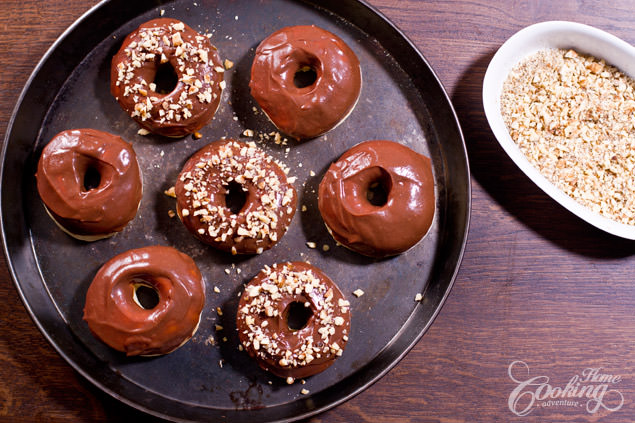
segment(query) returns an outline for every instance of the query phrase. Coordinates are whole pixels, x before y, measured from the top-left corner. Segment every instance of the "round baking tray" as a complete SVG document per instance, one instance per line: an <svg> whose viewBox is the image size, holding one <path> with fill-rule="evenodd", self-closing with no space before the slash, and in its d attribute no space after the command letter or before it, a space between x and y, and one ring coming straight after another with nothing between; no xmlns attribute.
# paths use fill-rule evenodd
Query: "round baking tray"
<svg viewBox="0 0 635 423"><path fill-rule="evenodd" d="M74 23L43 57L25 87L10 121L2 153L1 198L0 206L5 253L14 282L32 318L48 340L75 369L107 393L145 412L176 421L290 421L310 416L338 404L365 389L395 365L428 329L452 287L467 237L470 207L470 179L465 147L458 121L445 91L425 59L396 27L365 2L348 0L306 2L286 0L180 1L143 1L113 0L100 3ZM238 257L218 252L196 241L177 219L167 217L176 204L162 192L171 186L186 159L205 144L221 137L240 137L245 129L253 130L259 146L290 166L304 211L298 211L286 236L272 249L256 256ZM352 145L367 139L393 139L433 158L437 203L433 225L423 241L407 252L391 259L373 260L336 246L326 231L317 209L317 187L327 166ZM235 63L225 74L227 87L215 119L202 130L202 139L187 137L179 140L137 135L138 126L122 111L109 93L109 65L124 36L144 21L161 16L179 18L201 32L209 32L222 57ZM171 245L193 256L207 282L207 301L198 333L185 346L166 356L151 358L128 358L96 341L81 318L85 293L97 269L112 256L129 249L154 244ZM327 370L293 386L264 372L239 349L234 324L237 300L243 285L265 265L289 260L309 260L333 278L352 302L351 332L345 353ZM289 140L284 146L259 138L276 131L248 94L248 79L255 48L264 37L285 25L315 24L337 34L356 52L362 65L364 84L359 102L346 121L326 135L300 144ZM42 147L61 129L89 127L118 134L134 144L144 176L144 194L138 214L123 232L112 238L91 243L78 242L62 233L48 217L36 193L34 173ZM366 293L358 298L351 293L358 288ZM413 301L417 293L424 293L422 302ZM316 242L317 248L307 248L307 242Z"/></svg>

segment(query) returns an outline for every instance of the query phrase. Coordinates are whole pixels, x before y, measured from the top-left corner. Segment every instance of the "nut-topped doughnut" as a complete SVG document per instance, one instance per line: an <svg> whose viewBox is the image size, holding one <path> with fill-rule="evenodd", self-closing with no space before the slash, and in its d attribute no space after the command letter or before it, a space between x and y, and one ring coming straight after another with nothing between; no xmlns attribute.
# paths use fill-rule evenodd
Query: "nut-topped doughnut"
<svg viewBox="0 0 635 423"><path fill-rule="evenodd" d="M119 51L112 59L111 72L111 92L122 108L144 128L153 133L173 137L180 137L196 131L208 123L213 117L219 105L222 92L225 84L223 77L224 70L217 50L210 42L207 36L201 35L182 22L172 18L160 18L146 22L126 37ZM161 92L163 87L156 87L158 82L162 85L163 75L166 75L167 93ZM169 82L171 73L176 81ZM161 75L161 82L157 80L157 74Z"/></svg>
<svg viewBox="0 0 635 423"><path fill-rule="evenodd" d="M331 365L337 357L341 356L347 343L350 329L350 305L336 285L320 269L305 262L291 262L267 266L252 279L246 286L239 303L237 315L237 328L240 341L250 356L254 357L262 368L280 377L303 378L319 373Z"/></svg>
<svg viewBox="0 0 635 423"><path fill-rule="evenodd" d="M316 137L332 129L345 119L353 109L359 97L361 86L361 71L359 61L354 52L335 34L315 26L292 26L278 30L261 42L257 49L252 66L250 86L251 94L271 121L282 131L298 139L304 139Z"/></svg>
<svg viewBox="0 0 635 423"><path fill-rule="evenodd" d="M64 131L56 135L44 148L38 163L36 176L38 192L49 214L62 230L76 238L87 241L91 241L107 237L122 230L135 217L142 195L142 178L133 147L118 136L105 132L92 129L74 129Z"/></svg>
<svg viewBox="0 0 635 423"><path fill-rule="evenodd" d="M342 155L339 160L331 165L320 183L318 195L318 206L327 228L336 241L357 252L372 257L384 257L402 253L418 243L426 234L432 223L436 206L435 202L434 181L430 159L401 144L392 141L377 140L358 143Z"/></svg>
<svg viewBox="0 0 635 423"><path fill-rule="evenodd" d="M259 254L275 245L285 233L295 213L297 198L292 182L296 178L286 178L288 170L252 142L246 143L230 139L214 141L193 155L185 164L175 185L178 215L189 231L202 241L216 248L236 254Z"/></svg>
<svg viewBox="0 0 635 423"><path fill-rule="evenodd" d="M200 272L194 261L188 256L171 247L161 246L151 246L127 251L112 258L100 268L87 291L84 312L84 318L93 334L107 345L128 355L156 355L169 353L182 345L193 336L197 329L205 300L205 284ZM155 292L156 304L145 299L145 304L139 300L139 290L145 288Z"/></svg>

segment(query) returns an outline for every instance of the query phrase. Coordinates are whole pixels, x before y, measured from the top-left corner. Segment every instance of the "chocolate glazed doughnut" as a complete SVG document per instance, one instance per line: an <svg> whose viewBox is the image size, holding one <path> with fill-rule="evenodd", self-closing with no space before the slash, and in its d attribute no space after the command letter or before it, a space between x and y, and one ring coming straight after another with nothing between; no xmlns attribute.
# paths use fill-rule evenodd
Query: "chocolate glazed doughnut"
<svg viewBox="0 0 635 423"><path fill-rule="evenodd" d="M237 328L240 341L250 356L254 357L263 369L283 378L304 378L325 370L343 353L350 329L350 305L336 285L319 269L305 262L290 262L266 267L247 284L239 302L237 317Z"/></svg>
<svg viewBox="0 0 635 423"><path fill-rule="evenodd" d="M352 50L336 35L315 26L293 26L278 30L261 42L256 51L251 71L250 89L252 95L269 118L280 130L298 139L303 139L316 137L334 128L349 115L358 100L361 88L361 71L358 59Z"/></svg>
<svg viewBox="0 0 635 423"><path fill-rule="evenodd" d="M142 181L136 155L131 145L115 135L92 129L75 129L60 132L45 147L39 160L36 174L38 191L48 213L63 230L72 236L81 240L90 241L110 236L122 230L136 214L142 195Z"/></svg>
<svg viewBox="0 0 635 423"><path fill-rule="evenodd" d="M318 206L327 228L336 241L353 250L365 255L378 258L399 254L414 246L427 232L433 221L435 206L434 182L430 159L396 142L379 140L363 142L349 149L328 169L319 186Z"/></svg>
<svg viewBox="0 0 635 423"><path fill-rule="evenodd" d="M285 233L295 213L297 198L292 182L296 178L287 178L288 169L258 148L253 142L247 143L228 139L212 142L193 155L184 166L175 185L178 215L189 231L204 243L233 254L259 254L275 245Z"/></svg>
<svg viewBox="0 0 635 423"><path fill-rule="evenodd" d="M180 137L196 131L208 123L213 117L219 105L222 92L224 88L223 74L224 70L217 50L210 42L208 37L201 35L180 21L168 18L160 18L146 22L126 37L119 51L112 59L111 72L111 92L122 108L145 129L157 134L172 137Z"/></svg>
<svg viewBox="0 0 635 423"><path fill-rule="evenodd" d="M151 246L127 251L111 259L100 268L87 292L84 313L84 318L93 334L100 340L116 350L124 352L129 356L138 355L156 355L169 353L185 343L196 332L205 300L205 285L198 268L191 258L171 247L159 246ZM142 305L137 296L140 286L154 291L158 297L157 304L150 308Z"/></svg>

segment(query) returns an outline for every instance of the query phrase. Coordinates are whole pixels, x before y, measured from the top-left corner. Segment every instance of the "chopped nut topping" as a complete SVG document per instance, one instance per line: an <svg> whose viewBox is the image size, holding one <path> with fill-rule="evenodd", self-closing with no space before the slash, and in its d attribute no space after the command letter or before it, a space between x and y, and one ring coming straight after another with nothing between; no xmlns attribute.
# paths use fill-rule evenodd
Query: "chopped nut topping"
<svg viewBox="0 0 635 423"><path fill-rule="evenodd" d="M181 174L179 178L185 193L187 208L192 215L199 217L205 236L210 238L210 242L220 243L233 244L231 254L238 254L237 246L242 243L255 243L255 252L259 254L276 242L290 222L294 211L290 206L295 196L294 189L283 180L284 165L274 160L257 147L254 142L246 143L231 140L202 154L194 165L192 169ZM248 210L235 213L223 204L215 203L210 200L229 193L228 188L232 182L240 184L247 193L249 185L257 188L256 195ZM213 185L209 183L210 174L216 179Z"/></svg>
<svg viewBox="0 0 635 423"><path fill-rule="evenodd" d="M116 65L117 73L116 86L123 88L122 98L133 98L134 106L129 111L132 117L143 121L151 119L160 123L180 122L193 116L192 111L195 103L210 103L218 97L220 92L214 85L222 80L222 75L214 69L218 64L212 63L209 56L211 47L206 37L195 37L185 30L185 25L180 22L167 26L149 27L140 29L137 34L139 41L130 43L125 49L126 58ZM175 47L173 63L179 77L179 81L186 86L180 96L163 97L156 93L156 85L151 81L146 81L139 70L155 62L158 57L161 64L169 62L167 51L172 51ZM196 73L206 75L204 83L195 77ZM214 59L218 60L215 52Z"/></svg>
<svg viewBox="0 0 635 423"><path fill-rule="evenodd" d="M356 297L362 297L360 296L364 295L364 291L360 289L356 289L353 293Z"/></svg>
<svg viewBox="0 0 635 423"><path fill-rule="evenodd" d="M294 368L307 365L318 358L338 356L342 354L342 348L338 343L347 332L345 316L349 309L338 306L334 298L333 289L328 286L310 269L299 269L288 263L266 267L259 276L258 283L247 285L241 301L241 306L237 314L238 320L248 328L241 334L241 341L245 347L251 347L260 358L272 360L282 367ZM269 325L270 321L274 323L284 308L283 303L287 294L306 298L304 305L312 311L317 337L311 335L304 337L301 344L290 348L288 344L278 339L278 324Z"/></svg>
<svg viewBox="0 0 635 423"><path fill-rule="evenodd" d="M233 67L234 63L228 59L225 59L224 61L224 65L225 69L229 70L230 69Z"/></svg>

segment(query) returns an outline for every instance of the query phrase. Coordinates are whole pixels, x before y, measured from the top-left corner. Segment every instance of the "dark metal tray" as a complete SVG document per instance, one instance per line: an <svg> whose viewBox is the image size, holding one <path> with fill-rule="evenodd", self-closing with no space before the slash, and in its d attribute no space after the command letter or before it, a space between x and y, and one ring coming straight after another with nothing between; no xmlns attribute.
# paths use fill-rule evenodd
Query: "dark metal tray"
<svg viewBox="0 0 635 423"><path fill-rule="evenodd" d="M1 212L5 251L10 270L27 309L46 338L77 371L114 397L151 414L178 421L260 421L297 420L339 404L369 386L399 361L429 327L449 292L461 259L467 234L470 206L469 170L463 138L450 101L426 60L397 28L363 1L347 0L306 2L289 0L165 1L111 0L100 3L67 30L42 59L26 85L10 123L2 153ZM256 44L274 30L293 24L315 24L339 35L357 53L363 68L364 85L359 102L347 121L325 136L300 144L290 141L286 147L264 142L261 146L291 167L305 212L298 211L286 237L275 247L259 256L235 257L210 249L193 238L178 220L167 217L175 202L162 192L173 184L183 162L202 145L224 136L237 137L247 128L263 134L275 130L262 113L255 114L247 83ZM369 139L393 139L433 158L438 205L433 226L423 241L405 254L386 260L371 260L334 245L317 211L316 188L327 166L353 144ZM160 16L161 10L201 31L210 31L222 57L236 62L226 74L227 88L215 120L202 130L203 138L175 140L137 134L138 127L119 107L109 93L109 62L124 36L144 21ZM309 259L334 279L352 302L352 332L344 355L327 371L307 379L305 385L289 384L260 370L245 353L239 352L234 320L237 297L243 286L265 263ZM127 358L95 340L81 318L86 290L98 268L110 257L125 250L153 244L171 245L193 256L207 281L207 301L199 331L189 343L169 355L153 358ZM118 134L133 143L145 178L144 195L138 215L124 231L112 238L91 243L78 242L62 233L47 216L35 190L34 173L41 149L58 131L86 126ZM366 293L358 299L351 294L359 287ZM415 293L425 293L422 303L414 302ZM210 335L218 341L217 346L205 342ZM316 242L317 249L307 249L306 241ZM215 312L218 306L225 312L220 316ZM216 333L216 322L225 328ZM302 396L302 387L311 392Z"/></svg>

